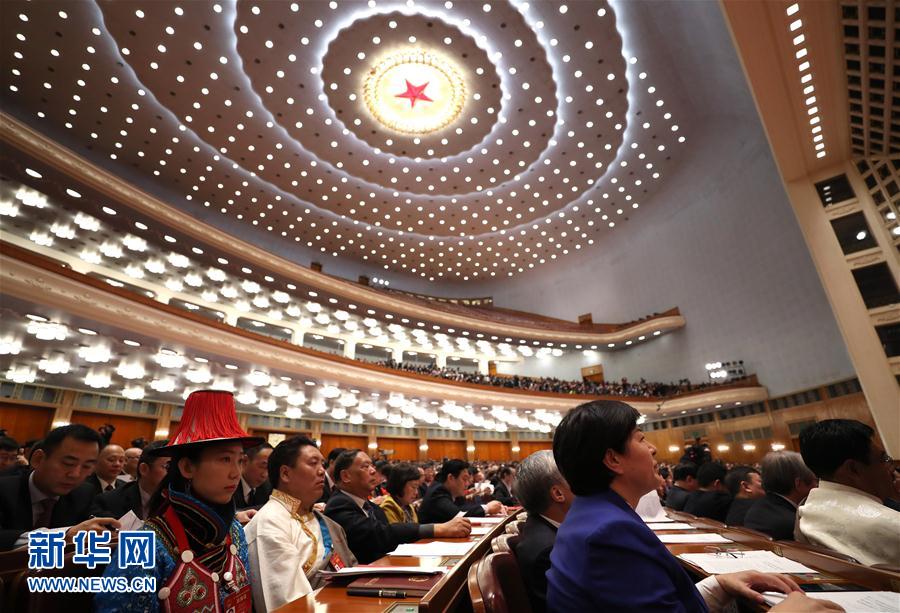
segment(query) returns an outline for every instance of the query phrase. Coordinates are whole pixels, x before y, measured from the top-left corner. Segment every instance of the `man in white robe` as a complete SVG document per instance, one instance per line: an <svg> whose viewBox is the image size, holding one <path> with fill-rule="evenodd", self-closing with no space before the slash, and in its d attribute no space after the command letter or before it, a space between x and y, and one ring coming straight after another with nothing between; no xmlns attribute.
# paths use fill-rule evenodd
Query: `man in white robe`
<svg viewBox="0 0 900 613"><path fill-rule="evenodd" d="M271 611L306 595L324 583L321 571L356 565L357 561L348 547L343 529L336 523L313 509L313 504L322 494L324 475L323 457L313 441L305 437L294 437L279 444L269 458L270 481L275 488L269 500L259 511L245 528L249 551L253 599L258 610Z"/></svg>
<svg viewBox="0 0 900 613"><path fill-rule="evenodd" d="M893 462L875 438L872 428L855 420L834 419L818 422L800 433L801 454L805 463L820 479L818 488L811 490L805 501L798 507L796 535L798 541L826 547L853 557L865 565L883 564L900 565L900 513L884 504L884 500L897 496L893 476Z"/></svg>

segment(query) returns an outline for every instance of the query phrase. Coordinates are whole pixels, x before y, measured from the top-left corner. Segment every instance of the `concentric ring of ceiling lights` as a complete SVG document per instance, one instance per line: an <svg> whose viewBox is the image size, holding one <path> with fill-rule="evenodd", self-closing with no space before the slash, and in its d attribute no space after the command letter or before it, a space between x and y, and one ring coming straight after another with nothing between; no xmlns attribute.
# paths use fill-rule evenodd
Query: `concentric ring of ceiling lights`
<svg viewBox="0 0 900 613"><path fill-rule="evenodd" d="M112 167L143 173L166 199L245 238L287 253L294 244L338 258L361 260L396 273L459 281L512 276L594 245L649 198L682 137L676 120L637 57L623 57L623 49L640 50L640 41L630 37L627 46L607 2L458 2L434 0L389 0L267 3L250 1L220 4L188 2L76 3L61 11L57 4L6 2L4 13L14 24L3 43L12 53L9 70L0 74L3 105L33 119L36 129L62 130ZM412 47L444 53L462 68L468 95L460 117L443 131L420 136L392 134L369 115L362 98L361 77L379 57ZM73 42L62 47L57 40L64 30Z"/></svg>
<svg viewBox="0 0 900 613"><path fill-rule="evenodd" d="M363 88L366 106L375 119L387 127L403 134L416 135L430 134L442 130L457 119L461 114L466 97L466 88L462 77L456 67L449 61L435 54L418 50L413 50L390 55L379 62L365 75Z"/></svg>

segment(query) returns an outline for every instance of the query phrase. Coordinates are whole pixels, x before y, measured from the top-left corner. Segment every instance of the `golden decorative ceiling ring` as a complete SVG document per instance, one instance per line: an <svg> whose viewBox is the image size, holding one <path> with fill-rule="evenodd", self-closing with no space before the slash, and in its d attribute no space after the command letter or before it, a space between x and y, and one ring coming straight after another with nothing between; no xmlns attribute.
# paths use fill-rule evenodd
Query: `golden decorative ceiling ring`
<svg viewBox="0 0 900 613"><path fill-rule="evenodd" d="M466 85L459 71L451 62L436 54L417 50L411 50L392 54L380 61L365 74L363 86L363 96L366 107L376 120L389 129L405 134L418 135L429 134L443 129L452 123L461 115L466 99ZM414 100L400 96L410 85L420 88L426 84L427 99Z"/></svg>

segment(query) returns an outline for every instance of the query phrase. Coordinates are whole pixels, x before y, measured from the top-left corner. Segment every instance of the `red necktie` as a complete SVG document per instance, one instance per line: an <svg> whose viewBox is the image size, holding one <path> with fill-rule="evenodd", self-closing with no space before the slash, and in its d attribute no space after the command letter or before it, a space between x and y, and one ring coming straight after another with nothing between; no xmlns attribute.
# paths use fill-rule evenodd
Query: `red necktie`
<svg viewBox="0 0 900 613"><path fill-rule="evenodd" d="M49 528L51 523L53 509L57 500L49 497L40 501L41 511L39 516L33 528Z"/></svg>

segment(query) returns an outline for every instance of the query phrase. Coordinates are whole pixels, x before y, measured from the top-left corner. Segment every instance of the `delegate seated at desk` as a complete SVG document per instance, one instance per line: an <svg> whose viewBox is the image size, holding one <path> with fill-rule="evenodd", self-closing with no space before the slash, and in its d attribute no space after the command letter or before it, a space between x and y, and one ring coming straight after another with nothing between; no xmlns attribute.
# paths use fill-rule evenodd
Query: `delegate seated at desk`
<svg viewBox="0 0 900 613"><path fill-rule="evenodd" d="M554 456L560 470L576 497L557 534L548 574L547 606L549 611L653 611L702 612L723 607L731 597L739 596L761 604L766 590L790 593L787 599L771 611L815 611L842 610L835 604L808 598L792 580L784 576L750 571L708 577L696 586L678 561L633 510L639 499L657 487L656 451L637 426L639 412L625 403L614 401L596 401L583 404L569 412L557 427L553 444Z"/></svg>

